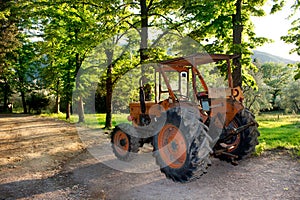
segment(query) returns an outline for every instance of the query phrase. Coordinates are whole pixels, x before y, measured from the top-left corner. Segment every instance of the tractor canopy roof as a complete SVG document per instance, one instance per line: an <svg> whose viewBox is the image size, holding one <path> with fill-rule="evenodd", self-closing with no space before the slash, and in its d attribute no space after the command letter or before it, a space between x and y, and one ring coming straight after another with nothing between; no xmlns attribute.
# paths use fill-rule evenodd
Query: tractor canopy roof
<svg viewBox="0 0 300 200"><path fill-rule="evenodd" d="M217 54L198 53L183 57L179 57L167 60L160 62L161 66L162 65L173 67L177 67L194 66L194 67L198 65L212 63L212 62L216 62L224 60L229 60L238 57L238 55Z"/></svg>

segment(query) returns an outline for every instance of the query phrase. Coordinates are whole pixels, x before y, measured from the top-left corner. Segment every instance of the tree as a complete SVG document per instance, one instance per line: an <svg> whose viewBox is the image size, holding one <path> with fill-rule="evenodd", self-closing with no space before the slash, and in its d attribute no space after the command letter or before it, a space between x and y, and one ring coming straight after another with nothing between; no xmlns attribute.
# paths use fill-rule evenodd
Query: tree
<svg viewBox="0 0 300 200"><path fill-rule="evenodd" d="M139 56L140 64L143 64L150 60L154 60L157 56L151 56L149 45L149 27L162 27L166 25L174 24L171 19L172 11L176 6L178 9L178 4L170 1L158 1L152 0L148 1L144 0L140 0L137 2L131 1L127 1L121 2L115 1L116 5L114 6L120 8L117 12L118 16L116 23L121 27L117 29L113 29L113 31L119 32L123 33L128 36L130 34L126 34L131 29L135 29L140 36L139 45ZM107 67L106 80L106 119L105 128L111 128L112 124L112 101L113 87L116 83L120 76L113 76L112 70L118 71L115 69L118 65L118 62L127 62L124 58L126 59L126 54L124 50L120 57L119 56L116 60L112 59L114 54L115 49L106 49L106 56L108 63ZM131 64L127 65L124 69L118 70L121 76L132 67L134 67L135 60L136 59L132 59ZM118 40L122 39L122 34L117 36L111 40L117 40L112 42L112 46L116 46ZM141 70L141 77L145 74L146 69L142 65ZM130 40L135 40L135 38L130 38L126 38ZM132 58L133 58L137 55L132 54ZM125 47L123 49L128 51ZM165 33L160 34L164 35ZM162 37L158 37L159 39Z"/></svg>
<svg viewBox="0 0 300 200"><path fill-rule="evenodd" d="M245 2L240 0L232 1L226 1L190 0L185 3L184 13L190 17L192 22L196 22L197 28L192 29L189 34L193 39L200 42L205 48L208 53L221 53L236 54L240 56L234 60L234 65L235 64L233 72L234 82L234 86L241 86L242 81L244 85L254 85L254 79L250 76L244 76L247 70L251 70L256 67L251 62L251 50L257 46L261 45L268 40L265 38L255 36L250 18L251 15L258 16L263 16L264 14L262 7L266 1L265 0L255 1L249 1ZM221 73L226 73L226 70L221 66Z"/></svg>
<svg viewBox="0 0 300 200"><path fill-rule="evenodd" d="M287 87L287 83L291 82L290 81L290 73L291 69L287 66L283 64L273 63L266 63L262 65L260 70L262 71L263 75L263 79L266 85L269 86L269 91L268 91L272 96L271 102L272 108L276 110L280 109L281 105L281 101L280 101L282 94L283 89Z"/></svg>
<svg viewBox="0 0 300 200"><path fill-rule="evenodd" d="M0 3L0 72L3 72L3 69L5 65L5 61L6 55L10 53L14 50L20 46L17 36L19 32L18 31L16 24L18 21L17 17L15 14L17 13L12 12L12 9L13 1L9 0L1 0Z"/></svg>
<svg viewBox="0 0 300 200"><path fill-rule="evenodd" d="M280 63L267 63L261 64L257 62L253 62L258 66L258 70L254 71L250 71L252 76L255 78L257 85L256 89L250 86L246 86L244 91L245 95L245 105L254 112L257 113L261 111L270 110L285 110L289 112L293 110L297 112L294 106L299 104L293 104L294 101L292 97L298 98L297 90L292 92L292 88L295 89L296 85L292 78L293 74L293 68L287 65Z"/></svg>
<svg viewBox="0 0 300 200"><path fill-rule="evenodd" d="M13 86L14 80L13 82L14 72L12 66L14 59L13 51L18 48L20 44L17 37L19 33L17 26L18 19L15 12L14 13L13 8L14 1L8 0L1 0L0 3L0 88L2 89L0 93L3 97L3 101L4 111L6 111L10 95L13 93Z"/></svg>
<svg viewBox="0 0 300 200"><path fill-rule="evenodd" d="M22 102L23 110L23 111L26 115L27 111L26 94L38 88L37 84L39 63L36 59L36 53L38 52L36 48L36 44L26 39L24 35L22 35L20 41L22 41L22 47L20 47L17 51L16 49L15 58L15 62L13 66L14 67L15 75L15 87L16 91L20 93Z"/></svg>
<svg viewBox="0 0 300 200"><path fill-rule="evenodd" d="M102 44L96 47L95 51L92 54L92 58L87 58L86 62L94 63L98 63L97 69L97 73L101 75L100 71L102 71L102 75L100 79L99 87L101 87L103 87L102 92L105 97L106 111L106 115L105 128L110 129L112 126L112 111L113 91L116 84L123 75L131 69L138 65L138 61L135 56L130 52L138 52L138 49L136 47L137 39L137 35L132 32L130 33L127 32L127 34L122 34L116 35L102 42ZM83 70L86 70L90 67L84 67ZM99 93L102 89L98 88ZM122 98L120 95L116 98ZM85 64L85 66L89 64ZM103 71L101 70L106 69Z"/></svg>
<svg viewBox="0 0 300 200"><path fill-rule="evenodd" d="M73 89L78 89L80 86L77 79L80 79L78 72L87 54L93 47L97 45L97 40L104 35L99 34L102 27L99 22L104 21L101 19L105 4L104 2L96 8L90 5L94 3L92 1L82 2L66 3L65 1L47 2L41 0L30 3L25 2L24 6L34 13L33 19L37 17L36 23L40 23L41 30L44 43L44 47L52 47L43 51L47 58L48 64L47 68L56 68L58 69L53 71L57 73L52 84L47 84L55 86L57 104L59 101L59 91L63 92L63 96L66 102L66 118L69 119L71 110L72 98L72 93ZM73 95L76 104L73 105L74 110L76 110L79 116L79 122L83 122L84 118L83 95L77 92L78 97ZM59 84L63 86L63 90L58 89Z"/></svg>
<svg viewBox="0 0 300 200"><path fill-rule="evenodd" d="M254 87L250 85L244 86L244 94L245 98L244 103L246 107L254 113L258 113L261 111L272 110L273 108L271 103L273 98L272 94L268 93L271 88L271 87L267 85L264 81L264 76L262 68L262 64L257 60L256 59L252 62L257 66L257 69L250 70L249 72L251 76L253 76L257 85L258 86Z"/></svg>
<svg viewBox="0 0 300 200"><path fill-rule="evenodd" d="M296 45L295 46L295 48L291 49L290 53L297 53L300 57L300 18L298 17L292 22L291 27L288 32L288 35L284 36L281 37L281 39L287 43ZM294 6L293 4L292 9L295 11L289 17L291 18L299 13L300 3L300 1L295 1ZM294 77L296 80L299 79L300 79L300 63L297 64L297 66L296 73Z"/></svg>
<svg viewBox="0 0 300 200"><path fill-rule="evenodd" d="M300 114L300 93L298 92L299 90L300 84L300 80L295 80L297 81L291 81L291 83L287 86L289 87L284 88L282 92L283 94L281 100L281 105L283 109L285 109L286 112L290 112Z"/></svg>
<svg viewBox="0 0 300 200"><path fill-rule="evenodd" d="M2 71L0 74L0 89L1 87L0 93L1 97L3 97L4 98L0 101L4 103L3 104L4 112L8 111L7 110L9 98L13 93L13 88L14 80L13 82L14 73L13 69L11 67L11 63L7 61L4 64Z"/></svg>
<svg viewBox="0 0 300 200"><path fill-rule="evenodd" d="M232 17L233 35L232 34L233 40L233 47L234 45L233 51L235 52L232 52L240 57L238 57L233 59L233 63L235 67L232 74L233 78L233 86L235 87L240 86L241 88L242 84L242 68L240 60L242 55L241 54L241 49L240 47L242 43L243 22L242 19L242 0L236 0L235 6L235 10L236 10Z"/></svg>
<svg viewBox="0 0 300 200"><path fill-rule="evenodd" d="M32 109L34 111L38 114L41 114L42 109L49 105L49 100L46 95L45 95L42 93L32 92L28 98L27 102L28 102L29 109L28 110L29 114L30 113Z"/></svg>

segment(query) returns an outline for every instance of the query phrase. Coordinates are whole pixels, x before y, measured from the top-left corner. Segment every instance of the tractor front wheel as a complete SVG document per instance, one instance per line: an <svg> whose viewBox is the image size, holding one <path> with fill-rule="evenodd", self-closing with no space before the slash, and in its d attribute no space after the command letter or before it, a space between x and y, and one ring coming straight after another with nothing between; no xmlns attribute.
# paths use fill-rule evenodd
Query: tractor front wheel
<svg viewBox="0 0 300 200"><path fill-rule="evenodd" d="M111 135L111 142L113 151L116 157L121 160L125 161L129 161L133 159L135 155L139 150L140 145L139 140L139 139L130 135L130 130L132 129L133 131L133 127L130 126L130 124L122 124L120 125L115 127Z"/></svg>

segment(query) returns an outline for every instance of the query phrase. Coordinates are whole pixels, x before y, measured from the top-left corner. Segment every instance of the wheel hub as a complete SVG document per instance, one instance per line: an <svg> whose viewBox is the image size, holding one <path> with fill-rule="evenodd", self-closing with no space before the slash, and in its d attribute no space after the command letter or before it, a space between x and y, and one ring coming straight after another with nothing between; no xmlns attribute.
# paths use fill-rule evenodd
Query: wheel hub
<svg viewBox="0 0 300 200"><path fill-rule="evenodd" d="M172 168L176 169L180 168L185 164L187 157L187 146L184 135L183 134L178 127L175 126L171 124L166 124L162 129L158 135L158 148L162 159L165 163L167 165Z"/></svg>
<svg viewBox="0 0 300 200"><path fill-rule="evenodd" d="M126 139L121 139L120 141L120 145L123 146L127 145L126 144Z"/></svg>
<svg viewBox="0 0 300 200"><path fill-rule="evenodd" d="M171 143L171 147L173 151L176 151L178 149L178 145L176 141L172 141Z"/></svg>
<svg viewBox="0 0 300 200"><path fill-rule="evenodd" d="M115 149L117 153L121 156L125 156L129 151L129 139L125 132L124 132L120 130L115 133L113 142L115 145Z"/></svg>

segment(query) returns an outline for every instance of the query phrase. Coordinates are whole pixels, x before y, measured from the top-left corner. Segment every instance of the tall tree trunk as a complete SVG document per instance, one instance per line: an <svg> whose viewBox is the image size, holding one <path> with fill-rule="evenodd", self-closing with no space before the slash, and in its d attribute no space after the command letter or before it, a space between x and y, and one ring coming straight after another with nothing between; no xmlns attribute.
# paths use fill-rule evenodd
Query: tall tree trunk
<svg viewBox="0 0 300 200"><path fill-rule="evenodd" d="M4 86L4 92L3 90L4 94L3 101L3 107L4 105L3 110L5 112L7 112L8 102L8 98L10 90L10 87L8 82L6 78L4 78L4 83L5 81Z"/></svg>
<svg viewBox="0 0 300 200"><path fill-rule="evenodd" d="M106 53L108 68L107 66L107 71L106 88L106 115L105 128L107 129L111 129L112 127L112 95L113 91L112 78L112 70L113 66L112 62L113 58L113 50L106 50L105 53Z"/></svg>
<svg viewBox="0 0 300 200"><path fill-rule="evenodd" d="M146 0L140 0L140 5L141 13L140 11L141 23L141 30L140 34L141 38L140 47L140 63L144 63L149 57L147 50L148 46L148 11L147 4ZM144 70L142 67L142 75L144 74Z"/></svg>
<svg viewBox="0 0 300 200"><path fill-rule="evenodd" d="M67 101L66 110L66 119L69 120L71 115L71 108L72 92L71 75L71 71L70 71L72 63L70 59L69 60L69 68L67 72L66 89L66 103Z"/></svg>
<svg viewBox="0 0 300 200"><path fill-rule="evenodd" d="M84 113L84 108L83 103L82 96L80 96L78 102L78 114L79 118L78 123L85 122Z"/></svg>
<svg viewBox="0 0 300 200"><path fill-rule="evenodd" d="M242 4L242 0L237 0L235 5L236 7L236 11L235 15L232 16L233 30L233 37L234 53L240 56L234 59L233 60L234 69L232 74L233 78L233 83L234 87L240 86L241 88L242 84L242 68L240 60L241 58L241 50L242 34L243 28L241 14Z"/></svg>
<svg viewBox="0 0 300 200"><path fill-rule="evenodd" d="M27 106L26 102L25 93L23 90L21 93L22 104L23 108L23 113L25 114L29 113L27 111Z"/></svg>
<svg viewBox="0 0 300 200"><path fill-rule="evenodd" d="M58 93L56 95L55 108L55 113L58 113L56 114L60 113L60 97Z"/></svg>
<svg viewBox="0 0 300 200"><path fill-rule="evenodd" d="M79 69L80 71L81 63L80 54L78 53L77 52L75 56L76 62L76 68L75 72L76 84L76 89L78 89L80 85L79 86L80 77L81 75ZM81 94L79 94L78 105L78 110L77 108L78 114L78 123L84 122L85 121L84 112L84 108Z"/></svg>
<svg viewBox="0 0 300 200"><path fill-rule="evenodd" d="M71 112L71 104L68 100L66 108L66 119L69 120L70 120Z"/></svg>
<svg viewBox="0 0 300 200"><path fill-rule="evenodd" d="M141 35L140 50L140 62L141 64L145 63L145 61L149 59L148 46L148 29L149 25L148 22L148 18L149 12L148 12L153 1L151 0L149 3L149 7L147 7L147 0L140 0L140 5L141 13L140 11L141 23L141 30L140 37ZM141 113L144 114L145 114L146 109L145 104L143 86L143 81L141 81L140 84L140 90L139 94L140 104ZM145 77L144 76L146 72L145 66L142 65L141 68L141 77Z"/></svg>
<svg viewBox="0 0 300 200"><path fill-rule="evenodd" d="M106 93L107 91L106 98L106 115L105 128L107 129L111 129L112 127L112 85L107 85L106 88Z"/></svg>
<svg viewBox="0 0 300 200"><path fill-rule="evenodd" d="M57 115L60 111L60 100L59 87L60 81L58 80L56 84L56 94L55 109L55 113L57 113Z"/></svg>

